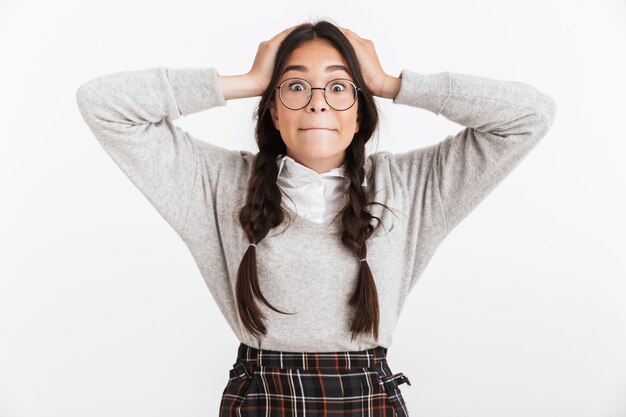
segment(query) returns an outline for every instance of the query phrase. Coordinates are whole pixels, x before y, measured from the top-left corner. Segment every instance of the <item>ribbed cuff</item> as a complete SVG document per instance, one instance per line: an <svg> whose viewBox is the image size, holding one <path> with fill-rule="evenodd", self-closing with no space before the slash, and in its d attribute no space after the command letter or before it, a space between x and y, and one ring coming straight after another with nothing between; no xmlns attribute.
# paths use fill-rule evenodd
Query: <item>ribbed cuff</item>
<svg viewBox="0 0 626 417"><path fill-rule="evenodd" d="M441 113L451 92L451 76L449 71L430 74L422 74L405 69L400 73L401 85L399 92L392 102L396 104L402 104L422 108L430 111L437 115Z"/></svg>

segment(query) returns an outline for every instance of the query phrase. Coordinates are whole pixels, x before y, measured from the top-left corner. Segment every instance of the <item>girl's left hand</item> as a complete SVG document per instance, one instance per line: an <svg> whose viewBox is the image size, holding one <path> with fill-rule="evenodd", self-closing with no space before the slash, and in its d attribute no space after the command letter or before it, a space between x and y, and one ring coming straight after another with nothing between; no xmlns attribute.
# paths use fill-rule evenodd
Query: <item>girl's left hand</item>
<svg viewBox="0 0 626 417"><path fill-rule="evenodd" d="M383 70L374 47L374 43L368 39L363 39L348 29L340 27L339 28L349 40L356 52L362 74L369 90L376 96L381 96L385 80L389 77Z"/></svg>

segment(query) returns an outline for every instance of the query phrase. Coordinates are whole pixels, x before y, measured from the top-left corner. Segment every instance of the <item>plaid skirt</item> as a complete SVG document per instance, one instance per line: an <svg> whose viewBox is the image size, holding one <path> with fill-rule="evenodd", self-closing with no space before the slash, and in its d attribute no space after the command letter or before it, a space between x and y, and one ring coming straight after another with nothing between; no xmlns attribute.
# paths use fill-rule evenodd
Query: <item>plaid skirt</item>
<svg viewBox="0 0 626 417"><path fill-rule="evenodd" d="M219 417L364 417L408 417L408 410L398 385L405 383L412 385L403 373L392 373L386 361L387 349L380 346L361 351L323 352L285 352L260 349L241 343L238 349L237 359L229 373L229 378L221 399Z"/></svg>

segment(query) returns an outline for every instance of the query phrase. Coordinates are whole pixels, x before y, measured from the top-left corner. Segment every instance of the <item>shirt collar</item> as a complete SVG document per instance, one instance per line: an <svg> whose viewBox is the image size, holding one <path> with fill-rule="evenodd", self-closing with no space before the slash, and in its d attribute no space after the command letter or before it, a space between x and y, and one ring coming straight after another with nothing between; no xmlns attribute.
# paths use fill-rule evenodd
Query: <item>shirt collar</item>
<svg viewBox="0 0 626 417"><path fill-rule="evenodd" d="M292 178L297 177L315 179L319 177L338 177L343 178L349 181L349 177L345 173L345 168L343 164L324 173L320 174L302 164L299 163L292 158L285 154L282 154L277 157L278 173L278 177ZM367 178L364 178L362 185L367 187Z"/></svg>

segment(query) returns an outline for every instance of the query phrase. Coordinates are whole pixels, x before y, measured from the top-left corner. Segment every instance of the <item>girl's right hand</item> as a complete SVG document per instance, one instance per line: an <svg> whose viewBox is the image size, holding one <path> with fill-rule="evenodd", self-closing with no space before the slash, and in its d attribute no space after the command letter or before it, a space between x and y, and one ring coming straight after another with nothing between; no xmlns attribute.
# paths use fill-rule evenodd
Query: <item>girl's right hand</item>
<svg viewBox="0 0 626 417"><path fill-rule="evenodd" d="M259 90L263 92L266 90L269 84L274 67L277 50L284 39L291 31L299 25L295 25L282 31L269 40L260 42L251 70L247 74L247 76L251 77L258 86Z"/></svg>

